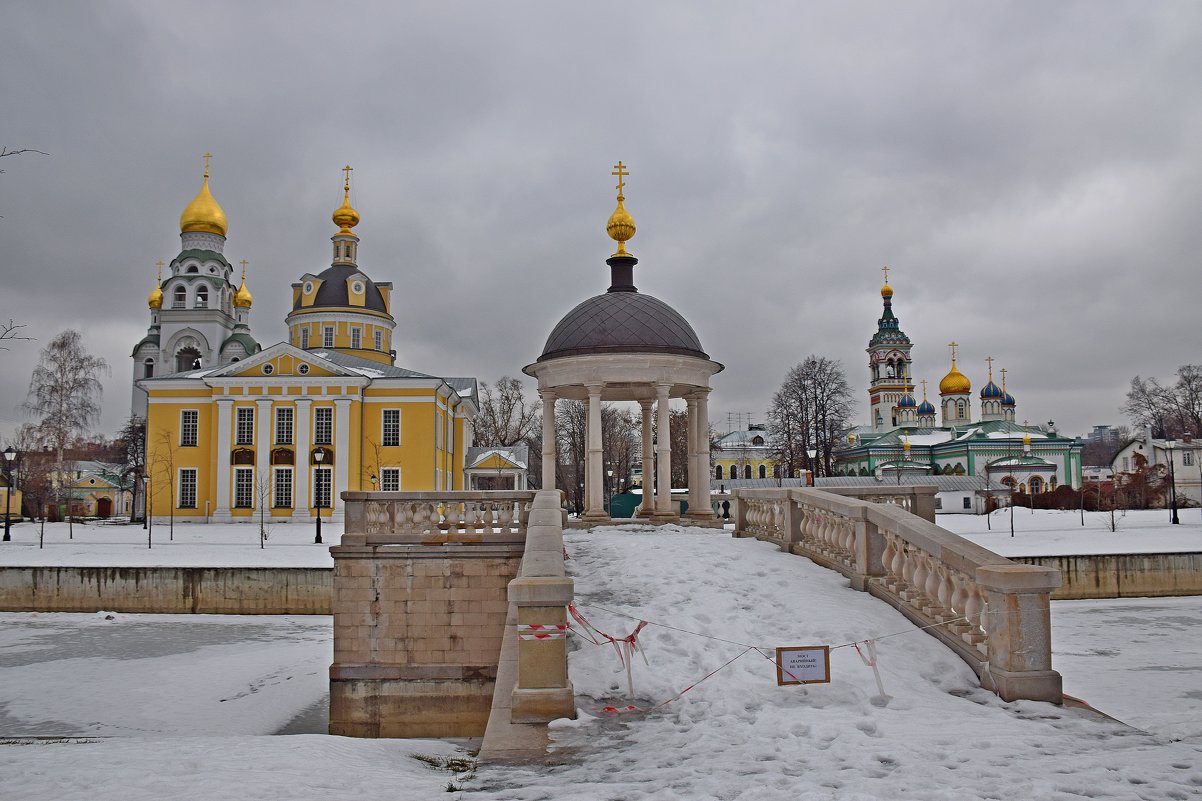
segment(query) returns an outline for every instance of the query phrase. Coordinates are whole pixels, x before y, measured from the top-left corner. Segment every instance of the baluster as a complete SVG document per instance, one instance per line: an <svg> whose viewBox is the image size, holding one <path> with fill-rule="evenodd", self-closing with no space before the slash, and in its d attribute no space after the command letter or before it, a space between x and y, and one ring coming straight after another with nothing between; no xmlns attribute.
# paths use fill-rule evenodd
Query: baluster
<svg viewBox="0 0 1202 801"><path fill-rule="evenodd" d="M898 535L893 535L896 545L891 567L890 571L894 581L890 588L900 595L905 588L904 568L905 564L905 542Z"/></svg>
<svg viewBox="0 0 1202 801"><path fill-rule="evenodd" d="M913 592L906 599L921 609L925 604L924 589L928 572L924 553L916 552L912 554L913 569L908 577Z"/></svg>
<svg viewBox="0 0 1202 801"><path fill-rule="evenodd" d="M881 562L884 573L883 581L886 587L891 586L892 572L892 562L895 552L894 538L890 533L884 533L885 545L881 557Z"/></svg>
<svg viewBox="0 0 1202 801"><path fill-rule="evenodd" d="M928 613L933 617L939 618L943 609L939 599L939 589L942 582L941 572L941 564L932 556L928 554L926 558L928 563L928 572L924 588L924 593L929 602Z"/></svg>
<svg viewBox="0 0 1202 801"><path fill-rule="evenodd" d="M499 523L502 533L510 533L512 528L513 515L513 501L504 502L499 505Z"/></svg>

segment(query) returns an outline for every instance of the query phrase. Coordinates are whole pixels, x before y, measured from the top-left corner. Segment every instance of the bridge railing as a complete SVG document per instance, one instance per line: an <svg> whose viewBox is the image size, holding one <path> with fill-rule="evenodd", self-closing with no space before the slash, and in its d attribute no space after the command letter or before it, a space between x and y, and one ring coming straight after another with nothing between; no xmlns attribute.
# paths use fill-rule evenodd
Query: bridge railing
<svg viewBox="0 0 1202 801"><path fill-rule="evenodd" d="M349 492L342 495L346 500L346 533L341 541L343 545L428 544L458 542L524 542L529 514L535 495L534 490L512 491L366 492Z"/></svg>
<svg viewBox="0 0 1202 801"><path fill-rule="evenodd" d="M751 537L775 543L788 552L803 555L848 577L852 587L885 600L956 652L975 670L984 685L1007 700L1026 699L1061 702L1061 676L1051 668L1050 593L1061 584L1058 570L1014 563L933 524L933 501L930 520L918 515L927 509L914 503L919 494L911 494L908 501L889 501L888 488L872 488L871 501L811 488L733 489L735 536Z"/></svg>

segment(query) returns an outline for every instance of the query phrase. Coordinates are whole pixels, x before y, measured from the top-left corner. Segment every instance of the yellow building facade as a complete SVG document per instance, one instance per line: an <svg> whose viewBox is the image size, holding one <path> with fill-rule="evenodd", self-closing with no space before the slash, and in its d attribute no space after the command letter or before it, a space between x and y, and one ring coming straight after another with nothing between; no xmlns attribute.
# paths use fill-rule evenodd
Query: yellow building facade
<svg viewBox="0 0 1202 801"><path fill-rule="evenodd" d="M329 270L305 275L293 287L293 308L286 320L290 340L259 350L248 337L246 350L254 351L184 371L138 379L135 385L145 393L150 510L154 518L225 521L258 519L261 513L277 520L309 521L319 513L324 519L342 519L340 493L347 490L418 491L463 490L464 462L476 411L476 378L443 378L394 366L392 342L391 284L374 282L357 267L358 238L352 231L360 216L349 204L349 167L342 205L335 212L334 258ZM244 278L233 302L244 324L253 300ZM155 324L170 325L169 309L155 306L150 296ZM209 236L218 232L224 246L225 215L206 225ZM161 361L175 364L169 352Z"/></svg>

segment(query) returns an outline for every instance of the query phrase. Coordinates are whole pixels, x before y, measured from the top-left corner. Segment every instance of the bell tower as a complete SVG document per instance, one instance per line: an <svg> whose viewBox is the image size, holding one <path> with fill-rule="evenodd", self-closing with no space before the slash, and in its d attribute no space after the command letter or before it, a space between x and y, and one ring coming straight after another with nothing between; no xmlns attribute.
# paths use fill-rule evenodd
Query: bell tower
<svg viewBox="0 0 1202 801"><path fill-rule="evenodd" d="M870 422L873 432L887 432L907 423L913 426L913 421L900 419L898 405L905 399L912 406L914 388L911 372L911 340L901 331L899 321L893 314L892 305L893 290L888 281L888 266L881 268L885 275L885 282L880 291L883 303L883 312L878 321L878 330L871 338L867 349L869 370Z"/></svg>

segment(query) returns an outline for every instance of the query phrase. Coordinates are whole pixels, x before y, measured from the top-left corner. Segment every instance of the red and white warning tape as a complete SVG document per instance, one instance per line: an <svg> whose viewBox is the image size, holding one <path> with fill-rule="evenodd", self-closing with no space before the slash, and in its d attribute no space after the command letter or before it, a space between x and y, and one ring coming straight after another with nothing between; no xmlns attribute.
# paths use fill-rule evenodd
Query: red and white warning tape
<svg viewBox="0 0 1202 801"><path fill-rule="evenodd" d="M519 640L558 640L565 639L569 628L568 624L522 624L517 626L517 635Z"/></svg>

